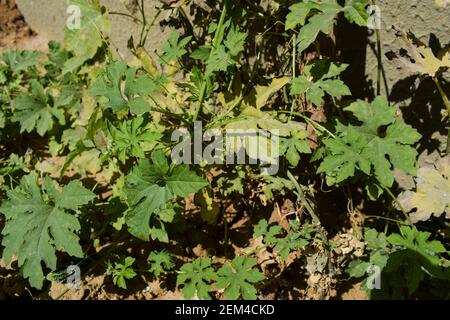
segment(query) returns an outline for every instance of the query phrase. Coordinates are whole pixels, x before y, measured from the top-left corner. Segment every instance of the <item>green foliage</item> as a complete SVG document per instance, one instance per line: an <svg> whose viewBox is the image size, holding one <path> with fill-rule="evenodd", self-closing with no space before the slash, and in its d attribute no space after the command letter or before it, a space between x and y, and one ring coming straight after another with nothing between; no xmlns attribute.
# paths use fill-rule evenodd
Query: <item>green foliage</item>
<svg viewBox="0 0 450 320"><path fill-rule="evenodd" d="M222 266L217 272L218 278L216 285L217 288L225 289L224 293L225 297L232 300L236 300L240 297L247 300L255 300L257 296L257 292L254 286L254 284L265 279L264 275L258 270L253 267L256 265L256 259L243 256L237 256L230 264Z"/></svg>
<svg viewBox="0 0 450 320"><path fill-rule="evenodd" d="M366 281L369 281L374 269L371 266L375 266L382 272L378 275L381 277L381 288L366 289L372 297L395 298L401 298L415 293L418 288L421 281L428 277L449 281L450 279L450 270L448 262L440 256L447 251L440 241L435 240L429 241L431 234L428 232L422 232L413 227L403 226L400 229L400 234L394 233L386 237L384 233L379 233L373 229L366 229L364 236L368 260L354 260L350 262L347 272L351 277L360 278L365 276L369 276Z"/></svg>
<svg viewBox="0 0 450 320"><path fill-rule="evenodd" d="M182 290L185 298L190 299L196 297L203 300L210 300L211 298L209 292L212 291L210 286L211 282L217 280L217 275L211 265L211 258L197 258L194 262L185 264L182 266L178 273L177 282L177 286L183 286Z"/></svg>
<svg viewBox="0 0 450 320"><path fill-rule="evenodd" d="M200 101L202 93L203 87L205 87L205 97L210 97L213 93L217 86L213 83L210 77L205 77L199 69L196 66L192 71L190 78L190 82L186 83L182 83L178 84L178 86L187 90L190 94L189 100L195 102Z"/></svg>
<svg viewBox="0 0 450 320"><path fill-rule="evenodd" d="M399 169L413 175L417 171L415 166L417 151L411 146L420 139L421 135L413 128L397 118L395 108L389 106L385 98L377 97L371 105L360 100L343 109L352 113L360 123L360 125L344 125L340 123L336 126L336 136L328 138L323 141L328 153L318 169L318 173L325 172L327 176L327 184L331 185L339 183L355 175L357 171L364 173L366 176L375 178L382 187L391 187L394 181L393 168ZM372 183L366 187L370 197L377 199L381 190Z"/></svg>
<svg viewBox="0 0 450 320"><path fill-rule="evenodd" d="M56 251L62 251L76 257L82 257L83 253L77 233L81 228L77 218L73 213L96 197L92 192L86 189L78 182L71 182L60 190L56 188L52 180L48 176L44 180L43 190L41 190L37 176L33 173L23 177L18 188L7 192L8 200L2 203L0 210L6 217L6 224L2 232L3 238L2 245L4 246L3 259L9 265L14 255L18 257L18 264L22 269L24 277L29 278L30 284L38 289L42 288L44 277L42 262L51 270L55 270L57 261Z"/></svg>
<svg viewBox="0 0 450 320"><path fill-rule="evenodd" d="M289 193L291 191L295 189L295 187L291 180L275 176L265 176L264 179L266 183L266 184L263 189L263 191L268 200L272 200L275 198L274 193L280 193L281 195L285 195Z"/></svg>
<svg viewBox="0 0 450 320"><path fill-rule="evenodd" d="M221 27L219 26L216 32L217 38L216 36L217 45L209 46L206 47L210 53L206 63L206 75L209 76L215 72L222 71L226 72L228 68L237 64L240 54L244 49L244 44L248 34L239 31L238 27L228 21ZM224 39L221 39L222 32L225 33L228 28L228 33Z"/></svg>
<svg viewBox="0 0 450 320"><path fill-rule="evenodd" d="M128 68L126 62L122 61L116 61L107 67L106 72L97 79L90 88L89 93L93 96L100 97L104 97L108 100L107 107L112 109L115 113L127 107L133 114L141 114L150 111L150 106L145 97L158 88L158 84L146 75L138 76L136 68Z"/></svg>
<svg viewBox="0 0 450 320"><path fill-rule="evenodd" d="M281 146L280 149L280 155L284 155L290 164L295 167L299 164L300 158L300 154L305 153L312 153L308 143L306 140L309 134L305 131L297 131L289 138L281 138L280 141Z"/></svg>
<svg viewBox="0 0 450 320"><path fill-rule="evenodd" d="M425 277L428 274L434 277L450 280L450 268L442 269L444 262L439 255L446 252L446 250L442 243L436 240L430 241L431 232L421 232L414 228L404 226L400 228L400 234L391 234L387 239L390 244L394 246L397 250L390 255L388 263L384 271L402 275L409 294L414 293L419 286L419 284Z"/></svg>
<svg viewBox="0 0 450 320"><path fill-rule="evenodd" d="M366 251L368 251L369 260L367 261L359 260L359 259L351 261L346 271L352 277L358 278L362 277L368 273L370 266L374 265L382 269L386 266L391 250L385 234L383 233L379 233L374 229L370 229L366 228L364 234L364 239L366 243Z"/></svg>
<svg viewBox="0 0 450 320"><path fill-rule="evenodd" d="M23 157L20 157L16 154L11 154L8 159L4 161L0 161L0 189L6 188L6 184L15 181L16 176L18 172L22 172L28 169L28 164Z"/></svg>
<svg viewBox="0 0 450 320"><path fill-rule="evenodd" d="M186 49L184 47L189 43L192 38L191 36L184 38L180 40L180 32L173 32L168 39L162 46L161 48L164 53L160 59L162 64L169 64L176 61L182 57L183 55L187 53Z"/></svg>
<svg viewBox="0 0 450 320"><path fill-rule="evenodd" d="M135 262L135 258L129 257L125 257L122 263L116 262L115 261L114 265L108 262L107 267L107 274L112 276L113 282L114 284L123 289L127 289L126 281L133 278L137 276L137 275L132 266Z"/></svg>
<svg viewBox="0 0 450 320"><path fill-rule="evenodd" d="M343 12L345 16L348 20L361 26L365 26L367 22L367 14L364 7L368 4L368 0L346 0L344 7L338 4L338 0L328 0L324 1L312 0L307 0L302 2L296 3L289 7L290 12L287 16L286 23L286 30L294 29L301 24L300 32L297 39L299 53L305 51L316 39L321 32L327 35L331 33L335 24L335 20L339 13Z"/></svg>
<svg viewBox="0 0 450 320"><path fill-rule="evenodd" d="M129 228L130 233L139 238L144 240L148 240L150 235L152 239L158 239L164 242L168 242L168 236L164 226L165 223L172 222L175 215L175 212L169 204L175 196L186 198L190 193L195 193L209 184L190 170L187 165L176 166L171 170L164 154L161 150L157 150L152 153L152 163L147 160L142 160L135 166L130 174L126 178L126 184L125 189L129 206L129 209L126 214L126 222Z"/></svg>
<svg viewBox="0 0 450 320"><path fill-rule="evenodd" d="M36 80L32 80L30 87L30 94L23 93L13 100L13 106L16 112L13 119L21 124L21 132L31 132L35 129L38 134L42 136L52 129L54 125L54 119L57 119L59 123L64 124L65 122L64 112L57 104L51 103L50 98L44 90L41 84Z"/></svg>
<svg viewBox="0 0 450 320"><path fill-rule="evenodd" d="M158 277L163 274L165 274L170 271L175 267L175 265L171 256L171 255L164 251L156 252L157 251L152 251L149 255L147 259L148 262L150 266L148 271Z"/></svg>
<svg viewBox="0 0 450 320"><path fill-rule="evenodd" d="M132 157L141 158L145 158L145 151L149 144L153 144L163 136L159 133L143 127L144 117L138 117L121 123L118 128L112 127L111 132L113 140L113 149L122 163L125 163L128 158Z"/></svg>
<svg viewBox="0 0 450 320"><path fill-rule="evenodd" d="M333 78L341 74L349 65L343 64L339 65L325 60L319 60L305 67L302 75L294 79L293 80L291 91L291 95L306 94L306 100L320 107L324 102L323 98L326 93L333 97L338 97L352 94L349 89L342 80L335 80Z"/></svg>
<svg viewBox="0 0 450 320"><path fill-rule="evenodd" d="M11 49L7 49L1 54L0 58L6 65L10 71L16 75L24 71L25 71L31 67L35 67L38 63L38 59L42 54L37 51L22 51L17 49L13 50Z"/></svg>
<svg viewBox="0 0 450 320"><path fill-rule="evenodd" d="M276 237L277 236L281 233L282 229L280 225L273 226L268 229L268 224L266 220L262 219L254 229L254 237L263 237L263 242L267 245L272 245L276 244L278 240Z"/></svg>
<svg viewBox="0 0 450 320"><path fill-rule="evenodd" d="M67 30L64 45L50 41L47 53L6 49L0 58L0 225L2 232L2 261L20 268L20 272L35 288L43 288L44 279L59 281L65 273L57 270L57 263L84 265L91 271L97 256L106 262L114 254L123 254L140 242L126 233L147 242L138 248L149 248L146 270L134 270L135 259L130 256L108 265L107 272L118 287L126 289L127 281L148 270L159 281L176 281L186 298L257 299L256 285L268 277L284 282L287 290L294 290L295 283L312 283L320 274L320 284L334 283L347 264L350 277L363 278L370 298L411 298L423 284L433 296L448 298L450 282L448 252L448 156L418 170L414 185L396 199L395 193L403 191L404 185L394 187L394 169L416 176L416 143L422 136L401 119L401 115L380 96L370 103L354 99L341 77L349 65L338 62L339 52L329 41L324 48L321 35L336 35L336 43L345 35L333 32L337 20L343 18L362 27L367 23L366 0L333 0L273 1L267 6L255 1L189 1L189 16L174 1L164 1L163 8L171 8L162 24L178 26L159 51L147 53L144 47L152 25L145 19L144 0L124 3L129 12L113 12L142 25L137 47L132 36L127 43L133 58L128 62L117 60L116 48L109 42L110 25L107 8L102 7L99 0L70 0L81 9L81 29ZM174 150L173 131L182 128L194 135L195 144L200 137L195 121L202 121L202 135L211 129L226 135L224 141L212 137L226 156L244 155L246 159L258 160L257 164L204 163L196 166L174 164L166 157ZM406 49L394 61L404 63L410 70L435 77L436 82L447 63L448 51L436 55L410 35L403 34ZM361 242L358 210L367 215L366 201L356 183L361 181L374 201L386 190L392 201L385 197L378 201L375 225L389 234L366 228ZM202 249L216 256L191 260L192 254L203 255L189 246L202 243ZM251 135L230 143L227 130L247 131ZM381 290L367 287L375 279L376 265L381 272ZM167 249L176 247L184 250L154 251L155 241L167 242ZM321 224L320 220L330 213L339 225ZM271 212L276 225L270 225L260 215ZM291 285L284 280L293 272L301 277ZM187 262L175 273L175 257ZM264 170L269 164L278 170L270 176ZM112 242L121 242L109 250L99 250ZM93 191L86 190L77 179L87 182ZM328 199L340 205L330 207L322 203ZM351 223L353 236L347 229L346 223ZM257 220L252 240L251 226ZM203 141L202 150L212 146ZM95 205L85 206L96 197ZM325 181L332 188L322 188ZM236 259L227 260L234 252ZM341 205L348 202L348 211Z"/></svg>
<svg viewBox="0 0 450 320"><path fill-rule="evenodd" d="M312 235L318 230L310 226L311 225L306 224L301 227L299 223L295 222L291 222L289 232L284 232L281 226L276 225L269 228L266 220L260 220L254 231L254 237L262 237L264 245L269 246L273 246L278 253L279 253L282 260L286 260L291 252L305 248L310 243Z"/></svg>

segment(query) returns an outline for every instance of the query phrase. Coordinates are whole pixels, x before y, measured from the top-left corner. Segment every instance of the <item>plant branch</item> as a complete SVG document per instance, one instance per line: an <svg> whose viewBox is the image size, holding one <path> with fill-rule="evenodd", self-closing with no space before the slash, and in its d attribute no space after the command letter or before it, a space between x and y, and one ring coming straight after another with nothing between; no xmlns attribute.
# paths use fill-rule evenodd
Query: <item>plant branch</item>
<svg viewBox="0 0 450 320"><path fill-rule="evenodd" d="M209 57L211 57L214 49L220 44L219 41L220 40L219 35L225 22L226 14L227 16L227 11L229 4L229 0L224 0L224 3L218 25L215 31L215 34L213 39L212 46L213 47L210 53ZM201 111L202 106L204 102L206 91L207 86L207 82L205 81L204 81L201 88L198 104L195 111L194 118L193 120L196 121Z"/></svg>
<svg viewBox="0 0 450 320"><path fill-rule="evenodd" d="M438 78L437 77L433 77L433 79L437 87L444 104L447 110L448 115L448 119L450 119L450 103L446 94L442 87L442 86ZM447 136L447 142L446 153L449 154L450 154L450 127Z"/></svg>

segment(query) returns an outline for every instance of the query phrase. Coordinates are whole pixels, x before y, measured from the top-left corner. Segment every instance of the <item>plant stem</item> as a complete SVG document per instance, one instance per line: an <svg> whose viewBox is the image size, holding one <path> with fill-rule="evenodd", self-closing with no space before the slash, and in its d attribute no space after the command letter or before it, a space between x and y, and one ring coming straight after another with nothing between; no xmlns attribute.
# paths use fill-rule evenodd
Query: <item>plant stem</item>
<svg viewBox="0 0 450 320"><path fill-rule="evenodd" d="M293 82L296 77L296 38L297 40L296 35L294 32L292 39L293 44L292 63L292 80ZM292 111L293 113L296 105L296 100L294 99L292 100L291 109L291 113L289 117L292 118Z"/></svg>
<svg viewBox="0 0 450 320"><path fill-rule="evenodd" d="M148 36L149 33L151 29L155 24L161 13L161 9L158 9L158 10L154 17L152 21L148 26L145 32L145 34L142 40L141 46L144 47L146 43Z"/></svg>
<svg viewBox="0 0 450 320"><path fill-rule="evenodd" d="M306 197L298 182L289 170L287 170L287 175L289 179L294 185L297 191L298 195L297 202L301 201L301 202L305 207L312 218L313 222L319 226L320 233L324 246L325 252L327 256L328 260L328 267L330 272L332 272L331 258L331 254L329 250L330 248L330 244L327 237L326 231L321 222L318 216L316 215L315 210Z"/></svg>
<svg viewBox="0 0 450 320"><path fill-rule="evenodd" d="M410 218L410 217L404 209L402 205L400 204L398 200L394 195L389 188L380 184L381 187L386 191L393 201L394 202L398 205L398 207L400 210L404 215L410 226L412 226L414 229L415 227Z"/></svg>
<svg viewBox="0 0 450 320"><path fill-rule="evenodd" d="M376 51L377 59L377 96L380 96L381 92L381 87L382 67L382 62L381 49L382 51L381 44L381 36L380 32L377 27L375 30L376 37L377 53ZM375 7L376 3L376 0L372 0L372 3Z"/></svg>
<svg viewBox="0 0 450 320"><path fill-rule="evenodd" d="M377 65L378 63L377 70L377 96L380 96L381 92L381 86L382 66L381 47L381 35L379 29L375 30L377 42Z"/></svg>
<svg viewBox="0 0 450 320"><path fill-rule="evenodd" d="M368 215L364 217L369 218L371 218L384 220L397 223L397 224L408 225L410 225L402 221L390 218L379 216L372 215Z"/></svg>
<svg viewBox="0 0 450 320"><path fill-rule="evenodd" d="M215 50L220 43L218 43L220 39L219 36L226 18L228 6L229 4L229 0L224 0L224 6L223 6L219 22L217 27L215 31L215 33L212 44L212 49L210 53L210 58L214 50ZM196 107L196 109L193 120L196 121L201 111L202 106L204 102L206 91L207 82L205 81L204 81L201 88L198 104Z"/></svg>
<svg viewBox="0 0 450 320"><path fill-rule="evenodd" d="M287 111L281 110L277 111L280 113L289 113L293 115L298 116L302 118L309 123L315 128L316 126L319 130L318 131L324 132L331 136L332 138L336 138L336 136L331 132L323 126L321 125L317 122L300 113L296 112Z"/></svg>
<svg viewBox="0 0 450 320"><path fill-rule="evenodd" d="M288 178L289 178L296 188L298 195L299 200L303 203L308 212L311 216L315 224L321 225L320 219L319 219L310 203L308 202L304 193L297 181L290 171L288 169L287 174Z"/></svg>
<svg viewBox="0 0 450 320"><path fill-rule="evenodd" d="M382 81L383 81L385 89L386 98L389 102L389 90L386 75L383 67L382 56L382 49L381 34L380 29L376 28L375 30L376 40L376 49L371 47L374 53L376 54L377 58L377 96L381 96L381 85ZM372 4L376 6L376 0L372 0Z"/></svg>
<svg viewBox="0 0 450 320"><path fill-rule="evenodd" d="M135 17L132 15L126 13L118 12L114 12L112 11L108 13L111 15L117 15L126 17L132 19L130 20L134 20L132 21L136 23L141 23L141 24L144 22L139 19L140 18Z"/></svg>
<svg viewBox="0 0 450 320"><path fill-rule="evenodd" d="M442 87L441 83L440 82L437 77L433 77L433 79L437 87L441 97L447 110L448 116L447 116L450 120L450 103L446 94ZM447 136L447 143L446 154L450 154L450 127Z"/></svg>
<svg viewBox="0 0 450 320"><path fill-rule="evenodd" d="M434 82L435 82L442 99L447 110L449 114L449 118L450 116L450 103L447 96L444 91L440 82L437 77L433 77Z"/></svg>
<svg viewBox="0 0 450 320"><path fill-rule="evenodd" d="M142 29L141 30L139 43L140 45L143 41L143 39L147 25L147 19L145 13L145 7L144 0L141 0L141 4L140 9L142 17L142 21L143 21L142 25Z"/></svg>

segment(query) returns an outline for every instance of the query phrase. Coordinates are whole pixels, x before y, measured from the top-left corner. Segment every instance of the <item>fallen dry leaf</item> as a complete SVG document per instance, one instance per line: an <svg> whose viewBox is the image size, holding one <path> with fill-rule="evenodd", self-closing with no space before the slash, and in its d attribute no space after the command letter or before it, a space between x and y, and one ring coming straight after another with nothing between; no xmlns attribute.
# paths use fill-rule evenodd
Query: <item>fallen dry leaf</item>
<svg viewBox="0 0 450 320"><path fill-rule="evenodd" d="M410 213L411 219L413 222L424 221L430 219L432 215L438 217L445 213L447 218L450 218L450 155L440 159L432 166L421 167L418 171L416 191L405 191L399 195L398 200L404 209L408 212L416 208L415 212Z"/></svg>
<svg viewBox="0 0 450 320"><path fill-rule="evenodd" d="M387 57L399 66L408 70L414 74L418 73L435 77L438 71L442 68L450 68L450 53L449 48L443 51L436 57L431 49L414 36L412 32L407 33L394 28L397 32L397 37L400 38L404 46L398 53L391 52L387 53Z"/></svg>

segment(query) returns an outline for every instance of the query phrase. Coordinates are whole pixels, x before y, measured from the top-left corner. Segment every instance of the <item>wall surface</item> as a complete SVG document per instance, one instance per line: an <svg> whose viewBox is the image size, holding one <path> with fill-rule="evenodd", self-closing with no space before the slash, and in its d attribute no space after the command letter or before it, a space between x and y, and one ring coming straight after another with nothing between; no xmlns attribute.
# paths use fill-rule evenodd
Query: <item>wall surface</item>
<svg viewBox="0 0 450 320"><path fill-rule="evenodd" d="M31 27L35 31L46 36L47 38L62 41L64 36L64 28L66 20L68 16L66 12L67 8L67 0L16 0L19 9L23 14L27 22ZM126 58L130 56L127 46L128 40L132 34L135 39L139 39L140 29L130 18L117 15L111 15L112 23L112 30L109 36L113 45L118 48L120 55ZM151 53L155 48L159 48L167 38L171 30L162 31L157 23L150 32L147 42L147 50ZM102 4L108 7L111 12L129 12L121 0L101 0ZM156 0L145 0L147 21L152 21L157 13L156 6L159 2Z"/></svg>
<svg viewBox="0 0 450 320"><path fill-rule="evenodd" d="M381 36L383 55L383 67L391 103L399 107L406 122L416 127L423 136L419 146L419 164L434 163L445 150L448 130L445 126L441 112L445 107L434 83L430 77L423 80L411 75L407 70L399 69L385 57L385 53L391 51L398 52L402 45L395 35L396 31L392 27L405 31L411 31L424 43L433 47L443 47L450 44L450 3L444 8L439 8L434 0L376 0L381 8ZM375 85L377 70L377 59L372 50L368 48L366 58L366 75ZM443 76L448 80L444 89L450 97L450 72L446 72ZM375 43L375 34L370 37L371 44ZM382 95L386 92L382 85Z"/></svg>
<svg viewBox="0 0 450 320"><path fill-rule="evenodd" d="M381 10L381 32L382 49L384 53L391 51L397 51L401 47L402 43L396 39L395 32L392 26L405 31L411 31L423 42L428 44L432 34L440 40L441 45L445 45L450 43L450 4L445 8L440 8L436 5L435 0L376 0ZM398 70L383 54L383 62L389 90L400 80L407 77L408 73L402 70ZM375 83L377 71L377 58L370 46L367 51L366 69L366 73ZM376 39L374 35L369 38L374 43Z"/></svg>

